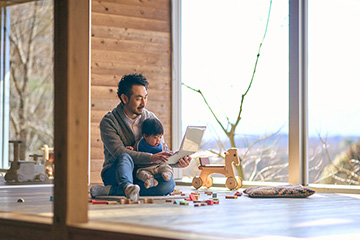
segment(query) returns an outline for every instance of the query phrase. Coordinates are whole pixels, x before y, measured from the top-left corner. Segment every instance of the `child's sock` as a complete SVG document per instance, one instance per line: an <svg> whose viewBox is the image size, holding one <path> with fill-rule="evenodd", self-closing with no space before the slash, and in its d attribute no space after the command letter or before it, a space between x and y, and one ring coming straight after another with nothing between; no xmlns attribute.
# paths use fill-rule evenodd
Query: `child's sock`
<svg viewBox="0 0 360 240"><path fill-rule="evenodd" d="M147 179L144 183L145 188L147 189L151 187L154 187L158 185L158 181L157 180L153 178L148 178L150 179Z"/></svg>
<svg viewBox="0 0 360 240"><path fill-rule="evenodd" d="M90 188L90 193L92 198L95 198L96 196L109 195L111 187L111 185L106 186L100 185L95 185Z"/></svg>
<svg viewBox="0 0 360 240"><path fill-rule="evenodd" d="M128 184L125 188L125 196L132 201L138 201L140 188L138 185L130 184Z"/></svg>
<svg viewBox="0 0 360 240"><path fill-rule="evenodd" d="M165 181L169 181L172 177L172 173L170 172L164 172L161 174L163 178Z"/></svg>

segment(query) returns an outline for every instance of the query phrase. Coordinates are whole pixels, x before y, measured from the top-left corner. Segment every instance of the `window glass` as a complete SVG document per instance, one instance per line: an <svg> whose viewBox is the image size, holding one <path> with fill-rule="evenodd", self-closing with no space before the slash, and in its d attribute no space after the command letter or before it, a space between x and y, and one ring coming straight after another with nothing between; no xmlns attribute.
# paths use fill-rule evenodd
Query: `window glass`
<svg viewBox="0 0 360 240"><path fill-rule="evenodd" d="M308 91L309 127L308 152L309 164L309 183L328 184L359 185L360 181L360 108L358 94L360 74L359 69L360 61L357 57L360 53L360 31L358 30L360 2L355 0L342 1L338 0L327 1L321 0L317 1L309 1L309 37L308 41L309 53Z"/></svg>
<svg viewBox="0 0 360 240"><path fill-rule="evenodd" d="M2 74L8 82L7 88L3 88L2 100L5 106L1 115L8 123L8 127L3 126L2 131L8 131L7 138L2 137L2 143L9 146L6 158L2 159L4 165L12 170L4 169L3 173L5 182L9 184L49 183L54 171L52 154L53 142L53 100L54 96L53 89L53 1L46 1L33 1L17 4L2 5L2 24L6 29L3 39L2 52L2 66L8 66Z"/></svg>
<svg viewBox="0 0 360 240"><path fill-rule="evenodd" d="M212 164L224 164L224 152L231 147L238 148L241 161L241 168L237 166L237 174L248 181L288 182L288 35L288 1L272 1L268 22L270 1L264 0L231 1L199 0L190 1L184 0L182 4L182 124L184 132L187 125L206 125L207 129L204 136L201 150L194 157L207 156ZM198 161L193 161L191 166L184 170L184 176L191 178L200 173L197 167ZM236 123L241 108L240 120L235 129L234 136L227 136L223 129L230 131L232 126ZM243 100L241 109L242 96L249 89ZM201 90L203 97L194 90ZM259 46L263 40L258 59ZM250 84L254 72L253 82Z"/></svg>

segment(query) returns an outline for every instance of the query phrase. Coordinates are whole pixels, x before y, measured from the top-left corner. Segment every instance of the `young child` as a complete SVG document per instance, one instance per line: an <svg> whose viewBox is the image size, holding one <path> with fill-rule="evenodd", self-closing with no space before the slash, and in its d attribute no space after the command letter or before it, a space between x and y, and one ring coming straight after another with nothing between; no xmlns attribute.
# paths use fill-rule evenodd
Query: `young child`
<svg viewBox="0 0 360 240"><path fill-rule="evenodd" d="M164 151L170 152L167 147L165 143L161 143L162 137L164 133L163 127L161 123L158 119L154 118L144 120L142 127L142 134L143 138L138 141L133 148L131 147L126 147L129 149L144 152L148 152L154 154ZM172 167L167 164L162 162L163 163L153 163L142 165L136 166L139 167L136 173L136 176L139 180L144 181L145 188L153 187L158 185L158 181L153 177L159 173L165 181L169 181L173 175Z"/></svg>

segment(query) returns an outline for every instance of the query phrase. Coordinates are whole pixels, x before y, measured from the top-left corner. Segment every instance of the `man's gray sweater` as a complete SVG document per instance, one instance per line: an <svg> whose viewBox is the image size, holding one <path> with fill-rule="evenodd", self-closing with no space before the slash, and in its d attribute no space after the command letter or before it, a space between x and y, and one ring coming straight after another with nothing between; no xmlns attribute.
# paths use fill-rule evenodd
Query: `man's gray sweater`
<svg viewBox="0 0 360 240"><path fill-rule="evenodd" d="M105 158L103 166L102 173L109 168L119 155L123 153L128 153L132 158L135 164L146 164L150 163L150 158L152 154L143 152L132 151L124 147L129 146L134 146L135 142L135 137L127 121L125 120L126 118L125 114L123 110L123 104L121 103L111 111L106 114L103 118L100 123L101 138L104 146L104 156ZM143 109L139 123L140 128L145 119L152 118L156 118L156 116L151 112L145 109Z"/></svg>

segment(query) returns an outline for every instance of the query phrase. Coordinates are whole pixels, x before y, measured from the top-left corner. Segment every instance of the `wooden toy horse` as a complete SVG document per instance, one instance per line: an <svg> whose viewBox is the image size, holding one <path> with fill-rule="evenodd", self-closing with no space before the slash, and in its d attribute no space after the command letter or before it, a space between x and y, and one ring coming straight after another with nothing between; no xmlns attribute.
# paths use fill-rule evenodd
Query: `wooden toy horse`
<svg viewBox="0 0 360 240"><path fill-rule="evenodd" d="M242 179L235 175L233 164L239 165L240 162L236 148L230 148L225 154L225 166L213 165L203 165L201 161L201 165L199 168L201 172L199 177L194 177L191 185L197 189L203 186L210 188L213 183L213 178L209 175L216 173L224 175L228 178L226 181L225 186L231 190L240 188L242 185Z"/></svg>

